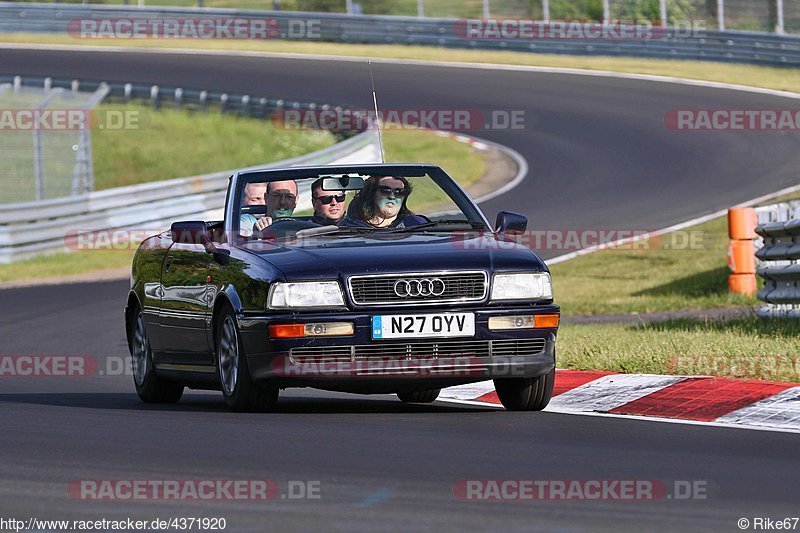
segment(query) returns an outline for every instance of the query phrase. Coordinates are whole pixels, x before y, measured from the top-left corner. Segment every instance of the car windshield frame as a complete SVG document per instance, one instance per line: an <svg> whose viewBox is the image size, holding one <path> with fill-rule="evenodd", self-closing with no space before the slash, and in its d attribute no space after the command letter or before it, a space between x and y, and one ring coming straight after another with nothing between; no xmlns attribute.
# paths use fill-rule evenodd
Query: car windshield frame
<svg viewBox="0 0 800 533"><path fill-rule="evenodd" d="M321 176L333 176L346 174L373 175L399 175L413 178L427 176L446 194L467 219L463 224L481 223L490 231L491 226L481 210L457 182L437 165L401 164L395 165L377 164L375 165L301 167L286 169L243 171L235 174L231 177L230 190L225 209L225 226L234 243L252 242L253 238L240 233L240 220L244 187L250 183L269 182L285 180L317 179ZM391 229L362 228L366 231L372 230L377 234L391 234ZM335 231L327 235L336 235Z"/></svg>

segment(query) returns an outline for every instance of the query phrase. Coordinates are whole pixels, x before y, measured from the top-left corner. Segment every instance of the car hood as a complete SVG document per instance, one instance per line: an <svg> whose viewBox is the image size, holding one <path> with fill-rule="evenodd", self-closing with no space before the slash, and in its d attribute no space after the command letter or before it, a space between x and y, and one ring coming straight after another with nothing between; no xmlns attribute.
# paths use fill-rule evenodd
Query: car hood
<svg viewBox="0 0 800 533"><path fill-rule="evenodd" d="M490 233L471 233L429 234L387 234L371 236L325 236L276 242L252 242L244 244L241 248L255 254L283 272L287 280L300 280L345 278L352 275L400 272L419 272L445 270L483 270L489 272L499 270L516 270L543 271L547 270L543 261L529 249L516 243L499 239Z"/></svg>

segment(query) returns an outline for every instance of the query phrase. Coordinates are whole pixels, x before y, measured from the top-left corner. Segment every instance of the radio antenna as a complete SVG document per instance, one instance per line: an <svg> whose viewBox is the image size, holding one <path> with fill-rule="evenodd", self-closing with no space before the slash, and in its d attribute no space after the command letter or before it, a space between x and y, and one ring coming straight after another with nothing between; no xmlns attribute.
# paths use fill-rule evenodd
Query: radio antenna
<svg viewBox="0 0 800 533"><path fill-rule="evenodd" d="M384 151L382 139L381 125L381 121L378 109L378 106L375 88L373 72L371 64L371 59L368 59L372 88L372 93L376 120L380 152L381 159L381 163L385 163Z"/></svg>

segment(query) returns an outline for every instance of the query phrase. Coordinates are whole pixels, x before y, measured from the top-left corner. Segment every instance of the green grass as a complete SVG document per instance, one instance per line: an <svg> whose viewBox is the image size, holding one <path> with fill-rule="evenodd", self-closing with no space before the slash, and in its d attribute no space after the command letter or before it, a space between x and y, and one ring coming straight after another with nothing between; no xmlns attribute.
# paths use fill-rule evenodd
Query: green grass
<svg viewBox="0 0 800 533"><path fill-rule="evenodd" d="M137 104L117 105L101 105L98 111L111 110L135 113L137 127L116 130L98 129L92 132L93 154L95 169L95 189L101 189L246 167L295 157L327 147L337 142L332 135L323 131L278 129L268 121L215 112L204 113L173 109L154 110L146 105Z"/></svg>
<svg viewBox="0 0 800 533"><path fill-rule="evenodd" d="M134 250L95 250L67 253L60 253L40 256L10 264L0 264L0 282L32 281L31 282L60 277L78 276L90 273L96 273L119 270L125 268L130 268Z"/></svg>
<svg viewBox="0 0 800 533"><path fill-rule="evenodd" d="M800 320L763 320L756 318L746 318L723 322L707 322L687 320L678 320L645 325L563 325L559 333L558 368L584 370L601 370L631 373L698 375L713 375L774 381L800 381Z"/></svg>
<svg viewBox="0 0 800 533"><path fill-rule="evenodd" d="M727 251L728 243L726 218L720 218L668 236L654 238L647 242L647 248L636 249L633 245L596 252L551 267L556 301L561 305L564 314L642 313L658 311L727 307L754 304L756 299L730 293L727 287ZM684 246L691 238L694 245Z"/></svg>
<svg viewBox="0 0 800 533"><path fill-rule="evenodd" d="M393 129L382 132L386 155L386 160L390 162L413 162L438 164L463 187L468 186L482 176L485 170L485 163L481 155L465 143L458 142L451 138L442 137L430 131L406 129L402 130Z"/></svg>

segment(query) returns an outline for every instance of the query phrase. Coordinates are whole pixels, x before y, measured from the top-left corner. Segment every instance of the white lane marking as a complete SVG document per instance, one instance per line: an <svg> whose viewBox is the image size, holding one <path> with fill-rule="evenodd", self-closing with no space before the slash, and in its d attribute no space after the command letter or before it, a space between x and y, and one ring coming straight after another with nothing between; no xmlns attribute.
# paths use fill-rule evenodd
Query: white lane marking
<svg viewBox="0 0 800 533"><path fill-rule="evenodd" d="M800 386L787 389L775 395L718 418L714 421L721 424L742 424L754 426L781 427L789 429L800 430Z"/></svg>
<svg viewBox="0 0 800 533"><path fill-rule="evenodd" d="M552 399L547 409L560 409L572 411L593 411L606 412L626 404L681 381L687 378L680 376L652 375L641 374L614 374L601 377L557 396Z"/></svg>
<svg viewBox="0 0 800 533"><path fill-rule="evenodd" d="M480 138L471 137L486 147L493 147L498 150L503 152L512 159L514 160L517 166L517 174L513 179L494 191L474 199L475 204L482 203L506 193L518 186L528 175L529 171L529 167L526 159L517 151L507 146Z"/></svg>
<svg viewBox="0 0 800 533"><path fill-rule="evenodd" d="M440 398L467 400L473 400L487 393L495 391L492 379L475 383L472 383L445 388L440 394ZM478 404L483 405L480 401Z"/></svg>
<svg viewBox="0 0 800 533"><path fill-rule="evenodd" d="M607 248L619 246L642 238L642 236L634 236L607 243L596 245L565 254L546 260L547 265L557 264L563 262ZM667 227L663 229L651 232L647 235L651 237L658 236L680 230L707 222L727 215L729 209L724 209ZM746 207L761 203L770 199L800 191L800 184L766 194L756 198L743 202L731 207Z"/></svg>

